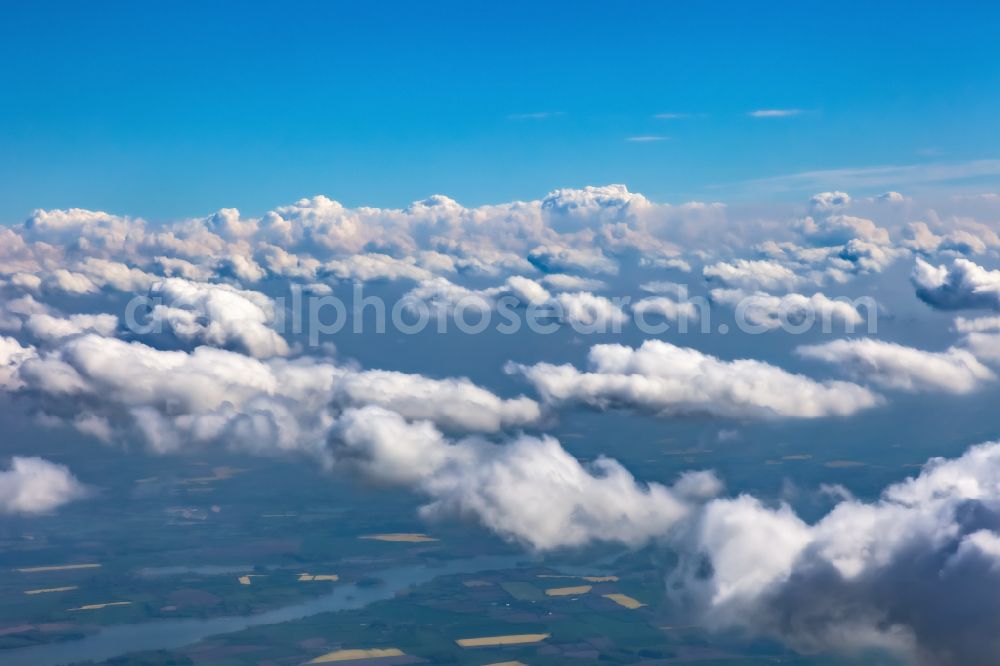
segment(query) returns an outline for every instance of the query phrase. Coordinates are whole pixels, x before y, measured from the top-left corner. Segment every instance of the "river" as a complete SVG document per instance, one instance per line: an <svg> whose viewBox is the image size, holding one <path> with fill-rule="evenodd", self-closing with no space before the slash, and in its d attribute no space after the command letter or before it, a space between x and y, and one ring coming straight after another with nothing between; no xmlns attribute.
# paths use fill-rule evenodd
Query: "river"
<svg viewBox="0 0 1000 666"><path fill-rule="evenodd" d="M307 601L253 615L224 616L204 619L168 619L129 624L104 626L99 632L80 639L0 651L0 662L7 666L58 666L81 661L101 661L131 652L179 648L214 635L236 632L250 627L292 621L320 613L361 608L373 602L388 599L408 587L424 583L438 576L513 568L526 557L522 556L490 556L451 561L442 565L418 565L386 569L371 573L386 582L377 586L359 586L353 583L337 585L329 594Z"/></svg>

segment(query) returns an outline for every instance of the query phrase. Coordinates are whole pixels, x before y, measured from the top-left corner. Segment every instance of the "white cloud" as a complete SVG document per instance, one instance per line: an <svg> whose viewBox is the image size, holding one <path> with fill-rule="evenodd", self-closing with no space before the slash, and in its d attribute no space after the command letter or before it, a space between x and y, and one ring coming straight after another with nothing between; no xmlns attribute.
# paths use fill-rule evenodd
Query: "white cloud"
<svg viewBox="0 0 1000 666"><path fill-rule="evenodd" d="M118 327L118 319L114 315L106 314L75 314L62 318L45 313L31 314L24 323L25 329L36 339L49 342L91 331L103 336L111 336Z"/></svg>
<svg viewBox="0 0 1000 666"><path fill-rule="evenodd" d="M673 487L640 483L616 461L602 457L585 466L564 450L554 438L521 436L499 445L473 438L449 442L427 422L407 423L398 414L375 407L345 411L338 427L334 455L338 464L352 464L384 482L406 485L430 499L420 512L429 519L458 516L474 519L501 536L539 550L579 546L595 542L615 542L637 547L664 535L698 503L721 491L721 484L709 473L687 473Z"/></svg>
<svg viewBox="0 0 1000 666"><path fill-rule="evenodd" d="M929 352L885 341L866 338L850 340L836 340L828 343L798 347L796 352L803 357L835 364L856 379L870 382L882 387L913 392L922 391L940 391L959 394L968 393L995 379L995 374L967 350L953 347L943 352Z"/></svg>
<svg viewBox="0 0 1000 666"><path fill-rule="evenodd" d="M803 281L801 277L786 266L774 261L739 259L733 262L720 262L703 268L703 273L706 278L719 280L725 284L750 289L771 291L776 290L790 290Z"/></svg>
<svg viewBox="0 0 1000 666"><path fill-rule="evenodd" d="M800 114L803 112L798 109L762 109L749 112L749 116L756 118L779 118L795 116Z"/></svg>
<svg viewBox="0 0 1000 666"><path fill-rule="evenodd" d="M11 392L26 388L42 407L52 400L75 410L73 425L108 441L118 433L138 435L154 451L166 453L218 444L253 453L301 453L329 462L325 442L340 408L375 404L394 410L408 418L430 420L449 430L490 432L532 425L542 417L538 403L523 396L503 399L463 378L436 379L390 371L358 370L308 358L259 360L228 351L202 346L191 352L158 350L139 343L85 334L60 340L61 347L41 353L10 338L0 338L0 387Z"/></svg>
<svg viewBox="0 0 1000 666"><path fill-rule="evenodd" d="M762 191L814 191L831 185L848 190L910 186L935 183L947 183L1000 176L1000 160L986 159L952 163L939 162L905 165L885 165L809 171L747 181L744 185L753 188L758 194Z"/></svg>
<svg viewBox="0 0 1000 666"><path fill-rule="evenodd" d="M818 218L807 217L800 221L799 228L802 233L813 245L822 246L843 245L855 239L881 245L889 245L890 237L887 230L879 227L870 219L847 215L826 215Z"/></svg>
<svg viewBox="0 0 1000 666"><path fill-rule="evenodd" d="M9 469L0 470L0 513L11 514L36 514L50 512L69 502L86 497L89 493L88 489L74 477L67 467L49 461L38 457L26 457L14 456Z"/></svg>
<svg viewBox="0 0 1000 666"><path fill-rule="evenodd" d="M577 249L569 247L549 246L536 247L528 253L528 260L540 270L547 273L581 271L591 273L615 274L619 271L617 264L608 258L598 249Z"/></svg>
<svg viewBox="0 0 1000 666"><path fill-rule="evenodd" d="M592 292L607 289L607 284L600 280L572 275L559 273L544 275L541 281L545 286L558 291L587 291Z"/></svg>
<svg viewBox="0 0 1000 666"><path fill-rule="evenodd" d="M370 253L349 256L343 259L332 260L322 265L321 272L332 275L339 279L366 282L376 280L391 280L406 279L416 281L427 280L433 278L433 273L417 264L416 258L410 257L399 259L381 253Z"/></svg>
<svg viewBox="0 0 1000 666"><path fill-rule="evenodd" d="M582 372L572 366L541 363L531 366L508 364L508 371L521 373L531 382L547 404L558 405L578 403L602 409L615 407L632 408L664 416L703 414L734 418L811 418L851 414L879 403L879 397L861 386L844 382L818 382L802 375L792 374L772 365L756 360L723 361L693 349L678 347L662 341L648 340L635 349L615 344L597 345L591 348L588 358L590 371Z"/></svg>
<svg viewBox="0 0 1000 666"><path fill-rule="evenodd" d="M665 296L645 297L632 304L632 311L639 316L650 314L658 315L670 321L676 321L682 318L694 318L698 312L694 302L681 302Z"/></svg>
<svg viewBox="0 0 1000 666"><path fill-rule="evenodd" d="M1000 271L988 270L967 259L960 258L955 260L950 267L942 265L936 267L924 261L918 257L911 278L918 297L932 307L944 310L973 309L975 308L1000 309Z"/></svg>
<svg viewBox="0 0 1000 666"><path fill-rule="evenodd" d="M681 553L681 565L672 576L669 587L676 598L690 601L710 626L741 629L778 638L800 651L890 649L914 663L988 663L1000 648L996 586L1000 581L999 538L994 531L1000 499L1000 444L992 443L974 447L957 459L931 459L918 476L887 487L876 502L845 499L813 525L803 521L787 505L769 506L750 496L715 500L706 505L675 548Z"/></svg>
<svg viewBox="0 0 1000 666"><path fill-rule="evenodd" d="M818 193L812 196L809 201L810 208L821 213L825 213L845 207L849 205L851 201L851 197L845 192L836 191L834 192L824 192Z"/></svg>
<svg viewBox="0 0 1000 666"><path fill-rule="evenodd" d="M203 343L226 347L230 346L259 358L289 354L288 343L271 326L276 320L275 306L271 299L259 292L237 289L228 285L199 283L177 278L168 278L157 284L150 295L163 301L155 304L150 314L150 326L165 327L184 342Z"/></svg>
<svg viewBox="0 0 1000 666"><path fill-rule="evenodd" d="M14 338L0 335L0 390L15 390L21 388L23 384L19 376L21 366L26 360L36 357L37 353L34 347L24 347Z"/></svg>
<svg viewBox="0 0 1000 666"><path fill-rule="evenodd" d="M737 289L713 289L710 293L713 302L724 304L737 309L737 317L754 326L768 329L787 328L792 331L799 327L809 328L815 325L837 325L847 328L849 332L865 322L855 303L848 299L832 299L819 292L807 296L796 292L777 296L761 292L749 292ZM872 300L867 305L869 317L877 307Z"/></svg>
<svg viewBox="0 0 1000 666"><path fill-rule="evenodd" d="M497 432L507 428L523 427L536 423L541 417L540 407L535 401L523 396L505 400L463 378L431 379L422 376L389 371L370 370L346 373L339 377L334 384L333 397L338 403L357 406L376 405L389 409L409 419L430 419L443 428L468 431Z"/></svg>

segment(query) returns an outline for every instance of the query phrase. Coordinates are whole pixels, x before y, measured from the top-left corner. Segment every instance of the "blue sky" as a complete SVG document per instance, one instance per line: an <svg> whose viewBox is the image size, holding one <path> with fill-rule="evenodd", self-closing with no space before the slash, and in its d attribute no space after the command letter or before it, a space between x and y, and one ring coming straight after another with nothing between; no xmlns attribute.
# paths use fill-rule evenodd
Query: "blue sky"
<svg viewBox="0 0 1000 666"><path fill-rule="evenodd" d="M280 7L249 3L22 3L5 7L0 39L0 222L19 222L34 208L79 206L167 219L235 206L252 213L320 192L352 205L400 206L433 193L445 193L467 204L539 197L552 188L619 182L662 201L795 198L815 184L776 176L848 168L852 193L889 186L989 188L997 179L1000 136L995 123L1000 113L1000 8L990 3L828 3L782 2L519 3L284 3ZM866 168L884 165L915 166L869 184ZM751 117L748 113L766 108L798 111L782 117ZM950 165L947 184L924 169L942 163ZM842 173L815 179L836 188L846 177Z"/></svg>

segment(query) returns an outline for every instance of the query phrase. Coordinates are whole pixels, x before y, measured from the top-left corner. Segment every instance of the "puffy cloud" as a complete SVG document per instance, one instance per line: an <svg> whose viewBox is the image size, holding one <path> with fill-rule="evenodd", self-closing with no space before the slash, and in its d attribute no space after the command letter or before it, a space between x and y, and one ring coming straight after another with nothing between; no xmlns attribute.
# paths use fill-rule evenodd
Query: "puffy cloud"
<svg viewBox="0 0 1000 666"><path fill-rule="evenodd" d="M38 457L26 457L14 456L9 469L0 470L0 513L11 514L36 514L50 512L69 502L86 497L89 493L87 487L77 480L67 467Z"/></svg>
<svg viewBox="0 0 1000 666"><path fill-rule="evenodd" d="M0 338L0 388L12 391L27 388L51 414L65 414L75 427L105 440L134 432L155 451L167 454L184 448L220 444L253 453L301 453L329 462L325 441L340 409L377 404L413 419L430 420L449 430L495 432L504 428L528 426L542 418L538 403L523 396L505 400L463 378L435 379L389 371L354 369L308 358L260 360L229 351L202 346L191 352L159 350L139 343L85 334L60 340L61 345L40 355L33 347L23 347L12 338Z"/></svg>
<svg viewBox="0 0 1000 666"><path fill-rule="evenodd" d="M621 325L625 323L628 318L622 310L620 305L611 299L586 292L577 292L569 293L565 292L557 295L554 301L557 306L562 320L568 322L578 330L597 331L620 330Z"/></svg>
<svg viewBox="0 0 1000 666"><path fill-rule="evenodd" d="M681 564L671 577L669 589L701 611L703 620L714 627L737 628L775 637L802 651L889 649L914 662L946 664L988 663L1000 649L1000 605L994 590L1000 582L1000 536L996 531L1000 501L1000 443L976 446L957 459L931 459L918 476L887 487L876 502L864 502L847 497L813 525L799 518L787 505L769 506L750 496L713 500L699 513L675 548L681 553Z"/></svg>
<svg viewBox="0 0 1000 666"><path fill-rule="evenodd" d="M908 253L904 250L878 243L853 238L844 245L830 263L833 270L839 270L849 272L873 273L881 272L897 259Z"/></svg>
<svg viewBox="0 0 1000 666"><path fill-rule="evenodd" d="M118 320L116 316L108 314L75 314L62 318L45 313L31 314L25 322L25 328L34 338L48 342L88 332L92 332L104 336L111 336L118 327Z"/></svg>
<svg viewBox="0 0 1000 666"><path fill-rule="evenodd" d="M541 280L544 285L551 289L559 291L601 291L607 288L607 284L600 280L560 273L556 273L545 275Z"/></svg>
<svg viewBox="0 0 1000 666"><path fill-rule="evenodd" d="M876 196L876 201L883 203L899 203L905 201L906 197L901 193L894 191L886 191Z"/></svg>
<svg viewBox="0 0 1000 666"><path fill-rule="evenodd" d="M158 300L149 314L150 320L139 324L156 329L165 327L182 341L232 347L259 358L288 354L289 346L278 332L270 327L276 320L275 306L271 299L259 292L237 289L228 285L200 283L177 278L169 278L157 283L151 295Z"/></svg>
<svg viewBox="0 0 1000 666"><path fill-rule="evenodd" d="M415 257L408 257L404 259L397 259L388 255L377 253L351 255L343 259L333 260L322 265L321 273L332 275L339 279L364 282L378 280L391 280L406 279L416 281L430 280L434 276L431 271L419 265Z"/></svg>
<svg viewBox="0 0 1000 666"><path fill-rule="evenodd" d="M951 310L981 308L988 309L1000 309L1000 271L988 270L969 260L961 258L955 260L949 268L943 265L934 266L917 257L911 278L919 298L932 307L944 310Z"/></svg>
<svg viewBox="0 0 1000 666"><path fill-rule="evenodd" d="M506 286L523 302L529 304L538 304L543 303L551 299L551 294L540 284L531 279L520 276L513 276L507 279Z"/></svg>
<svg viewBox="0 0 1000 666"><path fill-rule="evenodd" d="M541 417L540 407L535 401L523 396L505 400L463 378L437 379L391 371L371 370L359 372L347 372L336 379L332 396L340 404L357 406L376 405L389 409L409 419L429 419L443 428L468 431L497 432L506 428L527 426L536 423Z"/></svg>
<svg viewBox="0 0 1000 666"><path fill-rule="evenodd" d="M597 248L590 249L548 245L534 248L528 254L528 261L538 269L547 273L580 271L594 273L616 274L618 270L617 264L612 260L608 258Z"/></svg>
<svg viewBox="0 0 1000 666"><path fill-rule="evenodd" d="M553 295L535 280L521 276L511 276L502 285L484 289L472 289L456 284L445 278L439 277L423 282L402 297L411 310L418 308L421 303L451 314L457 314L456 310L487 311L498 307L498 300L504 297L515 297L521 303L544 309L561 322L569 324L581 332L592 332L617 330L628 320L620 304L614 300L587 292L564 292Z"/></svg>
<svg viewBox="0 0 1000 666"><path fill-rule="evenodd" d="M915 251L927 254L938 252L964 255L985 253L990 247L996 247L998 244L995 232L959 228L950 230L943 235L938 235L931 230L927 223L917 221L906 226L909 238L903 241L903 245Z"/></svg>
<svg viewBox="0 0 1000 666"><path fill-rule="evenodd" d="M968 319L959 316L955 321L955 328L962 336L959 346L969 350L979 360L993 364L1000 364L1000 317L993 316Z"/></svg>
<svg viewBox="0 0 1000 666"><path fill-rule="evenodd" d="M608 212L616 218L649 207L651 203L641 194L630 192L625 185L616 184L605 186L588 186L582 189L561 189L553 191L542 200L541 207L543 211L565 215L580 214L588 215L595 211Z"/></svg>
<svg viewBox="0 0 1000 666"><path fill-rule="evenodd" d="M691 272L692 268L690 263L684 259L676 258L655 258L643 257L640 261L640 265L644 267L651 267L678 270L684 272Z"/></svg>
<svg viewBox="0 0 1000 666"><path fill-rule="evenodd" d="M854 377L883 387L913 392L920 391L941 391L958 394L968 393L995 379L994 373L980 362L968 350L952 347L943 352L929 352L889 342L867 338L850 340L836 340L825 344L800 346L796 351L801 356L837 365Z"/></svg>
<svg viewBox="0 0 1000 666"><path fill-rule="evenodd" d="M572 366L541 363L531 366L508 364L508 371L523 373L549 405L580 403L603 409L613 407L633 408L665 416L703 414L734 418L810 418L851 414L879 403L879 397L867 389L847 382L818 382L802 375L796 375L764 362L753 360L724 361L689 348L678 347L662 341L648 340L636 349L616 344L597 345L591 348L588 358L591 371L583 372Z"/></svg>
<svg viewBox="0 0 1000 666"><path fill-rule="evenodd" d="M21 366L26 360L36 357L37 353L34 347L24 347L15 338L0 335L0 390L15 390L20 388L24 385L19 376Z"/></svg>
<svg viewBox="0 0 1000 666"><path fill-rule="evenodd" d="M827 212L839 209L845 207L850 204L851 200L850 196L844 192L836 191L834 192L823 192L812 196L809 202L810 208L819 212Z"/></svg>
<svg viewBox="0 0 1000 666"><path fill-rule="evenodd" d="M869 315L878 308L873 301L855 303L848 299L832 299L819 292L810 296L794 293L777 296L758 291L752 293L736 289L715 289L710 292L713 302L735 307L739 318L755 327L767 329L807 327L816 322L831 326L835 324L846 327L850 331L865 321L857 309L857 305L865 305Z"/></svg>
<svg viewBox="0 0 1000 666"><path fill-rule="evenodd" d="M638 316L643 317L649 314L658 315L670 321L676 321L682 318L694 318L697 313L697 308L694 302L681 302L665 296L644 297L631 305L632 311Z"/></svg>
<svg viewBox="0 0 1000 666"><path fill-rule="evenodd" d="M602 457L588 465L581 464L552 438L521 436L499 445L471 437L451 443L427 422L408 423L397 414L374 406L345 412L338 425L334 456L338 464L352 464L382 482L401 484L426 496L430 502L420 510L427 519L456 515L474 519L501 536L539 550L586 545L595 542L615 542L637 547L665 535L700 502L719 492L721 485L710 473L687 473L673 486L640 483L618 462Z"/></svg>
<svg viewBox="0 0 1000 666"><path fill-rule="evenodd" d="M879 227L869 219L845 215L830 215L815 219L811 217L807 217L800 222L799 229L812 244L820 246L842 245L854 239L885 245L889 244L889 235L887 230Z"/></svg>
<svg viewBox="0 0 1000 666"><path fill-rule="evenodd" d="M33 314L40 314L49 312L49 307L36 300L29 294L16 298L0 298L0 330L11 331L15 332L21 330L25 320Z"/></svg>
<svg viewBox="0 0 1000 666"><path fill-rule="evenodd" d="M774 261L739 259L733 262L720 262L703 268L703 273L706 278L718 280L725 284L748 289L757 289L769 291L778 290L790 290L804 280L788 267Z"/></svg>

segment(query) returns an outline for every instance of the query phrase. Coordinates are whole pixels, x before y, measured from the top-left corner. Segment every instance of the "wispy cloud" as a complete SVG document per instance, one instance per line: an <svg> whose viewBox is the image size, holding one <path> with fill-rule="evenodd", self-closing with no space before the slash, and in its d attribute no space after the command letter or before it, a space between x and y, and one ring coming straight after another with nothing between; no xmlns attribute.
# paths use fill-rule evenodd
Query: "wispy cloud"
<svg viewBox="0 0 1000 666"><path fill-rule="evenodd" d="M642 135L638 136L627 137L625 140L629 142L645 143L650 142L660 142L669 140L669 137L656 135Z"/></svg>
<svg viewBox="0 0 1000 666"><path fill-rule="evenodd" d="M654 113L653 118L661 120L667 120L684 119L692 117L692 114L686 113L660 113L655 115Z"/></svg>
<svg viewBox="0 0 1000 666"><path fill-rule="evenodd" d="M508 119L513 120L542 120L565 115L565 112L559 111L541 111L543 112L521 113L508 115Z"/></svg>
<svg viewBox="0 0 1000 666"><path fill-rule="evenodd" d="M1000 178L1000 159L983 159L964 162L939 162L905 165L889 165L808 171L745 181L740 184L756 189L765 188L775 191L814 191L836 189L847 190L856 189L892 187L921 184L956 183Z"/></svg>
<svg viewBox="0 0 1000 666"><path fill-rule="evenodd" d="M749 112L749 116L756 118L775 118L796 116L801 114L803 110L797 109L760 109Z"/></svg>

